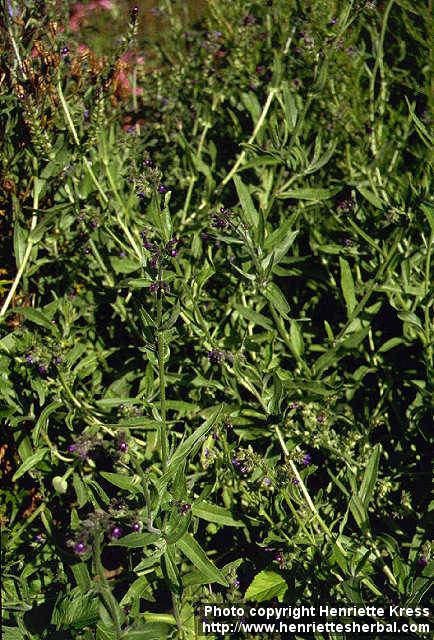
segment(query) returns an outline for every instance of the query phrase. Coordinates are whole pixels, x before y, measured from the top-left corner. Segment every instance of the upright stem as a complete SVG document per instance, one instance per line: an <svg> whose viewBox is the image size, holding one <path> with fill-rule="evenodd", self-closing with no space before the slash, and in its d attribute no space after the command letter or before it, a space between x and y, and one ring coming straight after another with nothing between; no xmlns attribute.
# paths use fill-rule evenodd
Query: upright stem
<svg viewBox="0 0 434 640"><path fill-rule="evenodd" d="M167 428L166 415L166 388L164 357L164 333L162 330L162 293L160 289L157 294L157 349L159 373L160 408L161 419L160 432L161 450L163 473L167 470L168 455ZM161 281L161 271L159 277L159 281Z"/></svg>
<svg viewBox="0 0 434 640"><path fill-rule="evenodd" d="M39 192L40 188L39 183L38 176L34 174L33 187L33 212L31 221L30 230L27 241L26 249L11 287L2 307L0 311L0 317L5 315L13 298L24 273L34 245L32 232L33 232L37 224L38 217L37 212L39 204Z"/></svg>
<svg viewBox="0 0 434 640"><path fill-rule="evenodd" d="M121 636L121 624L119 606L112 593L105 574L101 559L101 551L100 540L96 534L93 541L93 556L95 568L99 578L101 591L100 592L102 598L115 626L116 639L118 640Z"/></svg>
<svg viewBox="0 0 434 640"><path fill-rule="evenodd" d="M252 144L255 139L265 120L270 107L275 96L278 91L277 87L271 88L264 106L253 132L249 139L247 143L248 145ZM235 174L240 166L244 160L246 153L245 148L240 154L236 162L231 170L223 180L221 184L223 186L225 186Z"/></svg>

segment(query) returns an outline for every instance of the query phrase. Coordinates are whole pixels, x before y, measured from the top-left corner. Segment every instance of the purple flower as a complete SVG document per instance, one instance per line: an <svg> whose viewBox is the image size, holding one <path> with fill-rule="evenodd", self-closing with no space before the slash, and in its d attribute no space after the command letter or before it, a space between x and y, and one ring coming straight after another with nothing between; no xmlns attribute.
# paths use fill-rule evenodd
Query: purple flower
<svg viewBox="0 0 434 640"><path fill-rule="evenodd" d="M38 371L41 376L45 376L47 374L47 370L45 366L43 365L39 365L38 367Z"/></svg>
<svg viewBox="0 0 434 640"><path fill-rule="evenodd" d="M299 404L296 402L291 402L289 406L289 408L295 410L299 408Z"/></svg>
<svg viewBox="0 0 434 640"><path fill-rule="evenodd" d="M428 560L426 556L425 555L421 555L418 560L418 565L422 567L426 567L428 563Z"/></svg>
<svg viewBox="0 0 434 640"><path fill-rule="evenodd" d="M43 534L39 533L35 536L34 540L39 543L43 542L44 538Z"/></svg>
<svg viewBox="0 0 434 640"><path fill-rule="evenodd" d="M235 588L239 588L240 584L240 582L237 578L235 581L234 579L233 585Z"/></svg>
<svg viewBox="0 0 434 640"><path fill-rule="evenodd" d="M153 165L153 163L151 159L146 159L143 164L148 167L152 167Z"/></svg>
<svg viewBox="0 0 434 640"><path fill-rule="evenodd" d="M191 510L192 506L190 503L182 503L179 507L179 512L181 515L185 515Z"/></svg>
<svg viewBox="0 0 434 640"><path fill-rule="evenodd" d="M133 532L140 532L142 527L142 525L141 523L137 521L132 524L132 528L131 526Z"/></svg>
<svg viewBox="0 0 434 640"><path fill-rule="evenodd" d="M305 466L309 465L309 464L311 461L311 457L309 453L307 453L304 457L302 461L302 464Z"/></svg>
<svg viewBox="0 0 434 640"><path fill-rule="evenodd" d="M285 564L285 561L282 553L280 552L279 552L275 555L275 559L281 569L284 568Z"/></svg>
<svg viewBox="0 0 434 640"><path fill-rule="evenodd" d="M31 354L27 354L25 357L25 359L28 363L32 364L34 363L34 359L32 355Z"/></svg>
<svg viewBox="0 0 434 640"><path fill-rule="evenodd" d="M68 447L68 452L73 453L77 450L77 445L75 444L70 444Z"/></svg>
<svg viewBox="0 0 434 640"><path fill-rule="evenodd" d="M176 249L172 249L170 252L170 256L174 258L175 257L176 257L178 253Z"/></svg>
<svg viewBox="0 0 434 640"><path fill-rule="evenodd" d="M298 485L299 483L299 481L295 476L292 481L292 482L294 485Z"/></svg>
<svg viewBox="0 0 434 640"><path fill-rule="evenodd" d="M267 477L263 479L263 484L267 487L271 486L272 482L270 478Z"/></svg>
<svg viewBox="0 0 434 640"><path fill-rule="evenodd" d="M62 56L63 57L67 56L69 52L69 48L66 46L61 48L60 52Z"/></svg>
<svg viewBox="0 0 434 640"><path fill-rule="evenodd" d="M256 17L250 14L251 15L244 16L246 17L243 20L244 27L245 26L250 26L256 23Z"/></svg>
<svg viewBox="0 0 434 640"><path fill-rule="evenodd" d="M231 463L232 461L232 465L237 469L239 469L241 466L241 464L236 457L233 457Z"/></svg>
<svg viewBox="0 0 434 640"><path fill-rule="evenodd" d="M317 421L319 424L323 424L325 420L325 416L323 414L319 414L317 417Z"/></svg>
<svg viewBox="0 0 434 640"><path fill-rule="evenodd" d="M120 441L118 444L118 451L120 451L122 453L126 453L128 450L128 444L124 441Z"/></svg>
<svg viewBox="0 0 434 640"><path fill-rule="evenodd" d="M83 541L79 541L75 543L73 547L74 552L79 555L84 554L86 551L86 546Z"/></svg>
<svg viewBox="0 0 434 640"><path fill-rule="evenodd" d="M212 221L212 227L222 230L226 228L228 226L228 222L224 219L220 217L216 216L213 216Z"/></svg>
<svg viewBox="0 0 434 640"><path fill-rule="evenodd" d="M158 192L161 194L165 194L168 190L168 189L165 185L161 184L158 187Z"/></svg>
<svg viewBox="0 0 434 640"><path fill-rule="evenodd" d="M207 356L211 363L219 364L225 360L225 353L217 349L213 349L207 353Z"/></svg>
<svg viewBox="0 0 434 640"><path fill-rule="evenodd" d="M115 540L121 538L123 533L122 528L118 526L116 526L112 528L109 535L112 540Z"/></svg>

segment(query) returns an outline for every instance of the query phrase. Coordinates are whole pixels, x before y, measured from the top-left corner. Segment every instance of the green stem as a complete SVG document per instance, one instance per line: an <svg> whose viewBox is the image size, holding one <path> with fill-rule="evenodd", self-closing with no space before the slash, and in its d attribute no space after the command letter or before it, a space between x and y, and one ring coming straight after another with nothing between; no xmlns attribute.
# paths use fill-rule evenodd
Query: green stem
<svg viewBox="0 0 434 640"><path fill-rule="evenodd" d="M253 143L259 131L263 125L273 100L278 91L278 87L272 87L269 92L267 99L264 105L263 109L254 129L254 130L247 143L249 145ZM246 153L246 148L240 154L232 169L222 181L221 186L225 186L233 177L244 160Z"/></svg>
<svg viewBox="0 0 434 640"><path fill-rule="evenodd" d="M362 299L356 306L342 329L339 333L335 341L337 345L341 340L350 325L359 315L363 310L367 303L379 279L381 278L388 268L390 263L394 256L398 246L403 236L404 232L401 228L398 232L392 246L382 262L380 267L368 286Z"/></svg>
<svg viewBox="0 0 434 640"><path fill-rule="evenodd" d="M327 539L339 549L344 558L347 558L347 553L345 549L342 545L339 539L335 539L330 529L323 520L314 504L294 462L290 459L290 455L278 426L276 426L275 429L283 452L294 475L298 482L298 484L309 508L316 519L320 527L323 531ZM377 596L382 596L382 594L370 580L371 579L363 578L362 582Z"/></svg>
<svg viewBox="0 0 434 640"><path fill-rule="evenodd" d="M33 191L33 212L31 221L30 230L25 251L23 258L8 294L0 311L0 317L3 317L6 313L13 298L23 275L30 257L32 249L34 245L33 241L32 234L37 224L37 212L39 204L39 183L38 178L35 174L34 178Z"/></svg>
<svg viewBox="0 0 434 640"><path fill-rule="evenodd" d="M140 463L137 459L133 457L133 462L136 470L141 479L141 484L145 501L147 517L147 530L151 533L161 534L161 531L153 526L153 522L150 491L149 491L148 480L145 473L142 468Z"/></svg>
<svg viewBox="0 0 434 640"><path fill-rule="evenodd" d="M8 542L9 546L10 544L13 549L13 543L30 524L45 510L45 503L41 503L26 520L17 531L12 534Z"/></svg>
<svg viewBox="0 0 434 640"><path fill-rule="evenodd" d="M162 330L162 292L158 290L157 297L157 350L159 373L160 408L161 419L160 430L161 451L163 472L167 470L168 458L167 425L166 410L166 383L165 376L164 353L164 333ZM159 281L161 281L162 274L160 270L159 277Z"/></svg>
<svg viewBox="0 0 434 640"><path fill-rule="evenodd" d="M121 622L119 606L112 593L105 574L101 559L101 550L100 541L97 534L93 541L93 556L95 568L98 575L101 587L100 594L107 609L112 619L115 629L116 637L118 640L121 636Z"/></svg>

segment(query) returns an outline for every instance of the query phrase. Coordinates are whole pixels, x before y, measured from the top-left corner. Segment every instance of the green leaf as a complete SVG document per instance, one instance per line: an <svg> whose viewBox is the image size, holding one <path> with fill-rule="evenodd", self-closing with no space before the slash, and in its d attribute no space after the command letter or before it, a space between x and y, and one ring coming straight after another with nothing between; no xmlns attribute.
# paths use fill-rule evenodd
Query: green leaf
<svg viewBox="0 0 434 640"><path fill-rule="evenodd" d="M427 218L431 228L432 233L434 233L434 207L428 203L424 203L420 205L422 211L423 211Z"/></svg>
<svg viewBox="0 0 434 640"><path fill-rule="evenodd" d="M415 125L421 139L428 148L432 149L432 145L434 141L434 137L430 134L428 130L422 121L418 117L415 112L415 105L410 103L406 95L405 98L411 117Z"/></svg>
<svg viewBox="0 0 434 640"><path fill-rule="evenodd" d="M14 252L17 268L19 268L22 264L26 248L27 238L28 234L26 230L16 221L14 224L13 242L14 248Z"/></svg>
<svg viewBox="0 0 434 640"><path fill-rule="evenodd" d="M357 303L355 295L355 289L354 282L349 264L347 260L341 257L339 258L341 277L341 287L346 304L347 310L347 317L349 318Z"/></svg>
<svg viewBox="0 0 434 640"><path fill-rule="evenodd" d="M356 522L363 534L367 533L369 529L369 521L367 511L365 505L359 496L354 493L350 500L349 504L350 510Z"/></svg>
<svg viewBox="0 0 434 640"><path fill-rule="evenodd" d="M269 601L275 598L280 602L282 602L284 594L287 592L288 586L283 576L279 573L273 570L265 569L256 575L246 591L245 598L257 602Z"/></svg>
<svg viewBox="0 0 434 640"><path fill-rule="evenodd" d="M177 623L169 624L162 622L146 622L146 628L129 631L124 635L122 635L122 640L164 640L170 637L172 628Z"/></svg>
<svg viewBox="0 0 434 640"><path fill-rule="evenodd" d="M358 190L363 197L374 206L379 209L383 209L383 204L381 200L374 194L363 186L361 185L356 185L357 190Z"/></svg>
<svg viewBox="0 0 434 640"><path fill-rule="evenodd" d="M32 432L32 439L34 444L37 445L41 431L43 430L45 431L48 424L48 417L53 413L60 407L63 406L63 402L57 400L48 404L41 412L38 419Z"/></svg>
<svg viewBox="0 0 434 640"><path fill-rule="evenodd" d="M264 250L267 251L275 250L283 243L285 243L287 238L293 234L297 234L299 232L292 230L294 223L295 217L291 216L276 229L269 234L265 240L264 245ZM292 238L292 242L295 237Z"/></svg>
<svg viewBox="0 0 434 640"><path fill-rule="evenodd" d="M162 489L165 487L167 483L176 473L180 464L184 463L188 456L193 454L201 446L202 440L212 428L220 416L223 407L220 405L203 424L202 426L197 429L182 443L178 446L170 460L167 470L159 480L157 485Z"/></svg>
<svg viewBox="0 0 434 640"><path fill-rule="evenodd" d="M132 279L128 280L128 286L134 288L148 288L152 282L152 278L146 277L148 278L144 278Z"/></svg>
<svg viewBox="0 0 434 640"><path fill-rule="evenodd" d="M27 458L20 466L15 473L12 479L13 483L14 482L26 473L35 467L45 456L48 451L49 451L47 447L45 447L38 450L33 454Z"/></svg>
<svg viewBox="0 0 434 640"><path fill-rule="evenodd" d="M25 637L18 627L14 627L4 626L2 628L2 636L3 640L25 640Z"/></svg>
<svg viewBox="0 0 434 640"><path fill-rule="evenodd" d="M258 227L259 216L252 199L250 193L248 189L244 184L239 176L235 174L234 178L233 178L242 209L244 221L245 223L254 228Z"/></svg>
<svg viewBox="0 0 434 640"><path fill-rule="evenodd" d="M115 273L122 273L127 274L132 273L140 268L140 263L136 260L131 259L126 257L122 258L117 256L112 256L110 259L111 265Z"/></svg>
<svg viewBox="0 0 434 640"><path fill-rule="evenodd" d="M51 622L57 629L64 628L68 630L72 628L83 628L97 622L99 618L99 599L92 594L81 594L78 589L74 589L72 593L57 602L52 615Z"/></svg>
<svg viewBox="0 0 434 640"><path fill-rule="evenodd" d="M121 607L126 605L141 597L143 594L151 588L147 576L140 576L131 584L126 594L125 594L120 602Z"/></svg>
<svg viewBox="0 0 434 640"><path fill-rule="evenodd" d="M295 239L298 234L298 230L292 231L288 230L278 241L276 236L270 243L272 243L273 249L272 253L266 256L262 261L262 265L265 270L268 266L273 255L273 266L277 266L281 261L287 254ZM280 232L280 229L276 230ZM271 238L271 235L267 239Z"/></svg>
<svg viewBox="0 0 434 640"><path fill-rule="evenodd" d="M270 281L263 291L263 293L272 305L285 319L289 320L288 314L290 310L289 304L288 303L279 287L274 283Z"/></svg>
<svg viewBox="0 0 434 640"><path fill-rule="evenodd" d="M87 593L91 589L92 583L86 564L80 561L70 567L73 573L76 582L79 589L81 593Z"/></svg>
<svg viewBox="0 0 434 640"><path fill-rule="evenodd" d="M244 105L249 112L252 118L253 123L255 126L260 116L261 110L261 106L257 97L256 94L251 91L250 92L241 94L241 99Z"/></svg>
<svg viewBox="0 0 434 640"><path fill-rule="evenodd" d="M318 188L305 188L295 189L284 192L277 194L278 199L298 199L312 201L320 201L328 199L334 196L341 191L341 187L337 187L328 189Z"/></svg>
<svg viewBox="0 0 434 640"><path fill-rule="evenodd" d="M18 313L28 320L38 325L48 329L53 333L57 331L56 327L52 324L50 319L42 312L38 310L31 307L21 307L12 309L9 313Z"/></svg>
<svg viewBox="0 0 434 640"><path fill-rule="evenodd" d="M171 592L175 593L179 595L182 590L182 586L180 573L176 561L175 555L175 551L174 547L168 547L165 552L161 559L161 563L163 574L170 588Z"/></svg>
<svg viewBox="0 0 434 640"><path fill-rule="evenodd" d="M249 307L244 307L239 304L234 304L233 306L236 311L243 317L254 324L260 326L269 331L273 331L273 325L270 319L260 313L253 310Z"/></svg>
<svg viewBox="0 0 434 640"><path fill-rule="evenodd" d="M403 311L399 313L398 312L398 316L402 321L412 325L420 329L422 329L422 325L420 320L418 316L413 312L407 311Z"/></svg>
<svg viewBox="0 0 434 640"><path fill-rule="evenodd" d="M158 534L152 533L139 533L133 532L117 540L113 540L110 544L112 546L118 546L130 548L144 548L151 544L157 543L162 538Z"/></svg>
<svg viewBox="0 0 434 640"><path fill-rule="evenodd" d="M99 473L102 477L115 486L128 491L135 492L140 491L140 480L139 476L132 476L134 477L114 473L102 471Z"/></svg>
<svg viewBox="0 0 434 640"><path fill-rule="evenodd" d="M377 479L379 463L382 448L380 443L374 446L365 470L359 492L359 496L365 507L367 509L370 501L372 497Z"/></svg>
<svg viewBox="0 0 434 640"><path fill-rule="evenodd" d="M302 333L298 324L295 320L290 320L290 335L292 346L297 357L301 357L304 351L304 345Z"/></svg>
<svg viewBox="0 0 434 640"><path fill-rule="evenodd" d="M243 522L234 519L230 511L222 507L202 501L194 503L192 509L193 515L198 517L204 520L225 526L236 527L241 527L245 526Z"/></svg>
<svg viewBox="0 0 434 640"><path fill-rule="evenodd" d="M164 535L167 543L169 545L175 544L179 539L183 537L188 530L192 519L192 512L191 510L185 514L179 513L176 509L170 519L168 525L167 530Z"/></svg>
<svg viewBox="0 0 434 640"><path fill-rule="evenodd" d="M215 582L224 586L229 586L227 581L221 572L208 558L205 552L200 545L190 533L186 533L183 538L178 541L176 545L181 551L192 563L195 567L201 571L202 574L210 584Z"/></svg>

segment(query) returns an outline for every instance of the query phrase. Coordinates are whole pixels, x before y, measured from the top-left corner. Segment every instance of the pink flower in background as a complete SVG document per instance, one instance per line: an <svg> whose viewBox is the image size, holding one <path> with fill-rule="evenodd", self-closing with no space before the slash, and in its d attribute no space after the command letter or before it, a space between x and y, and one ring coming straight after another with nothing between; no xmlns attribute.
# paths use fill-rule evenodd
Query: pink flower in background
<svg viewBox="0 0 434 640"><path fill-rule="evenodd" d="M88 17L93 13L102 10L110 10L113 6L111 0L93 0L87 4L80 2L75 3L72 8L72 13L69 22L69 26L72 31L79 31L81 27L85 25Z"/></svg>

